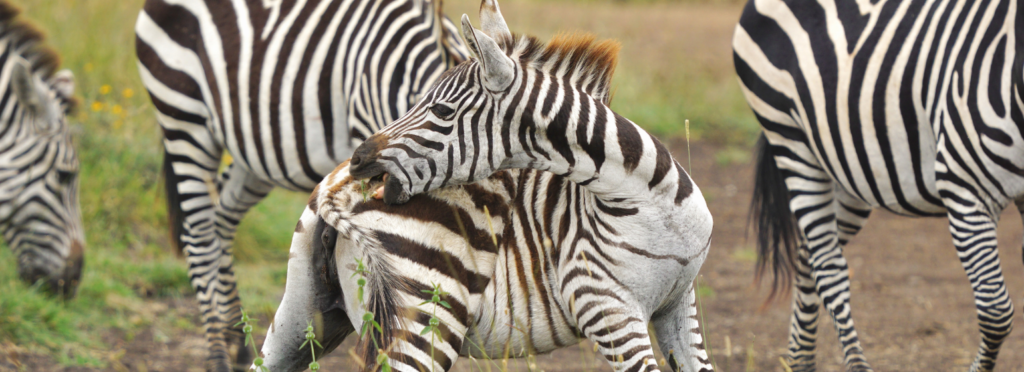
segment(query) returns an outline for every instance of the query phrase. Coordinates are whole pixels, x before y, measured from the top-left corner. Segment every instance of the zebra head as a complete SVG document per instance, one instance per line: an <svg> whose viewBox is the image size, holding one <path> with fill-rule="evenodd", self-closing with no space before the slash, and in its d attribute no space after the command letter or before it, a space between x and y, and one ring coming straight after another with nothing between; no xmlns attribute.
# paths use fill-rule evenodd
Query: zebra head
<svg viewBox="0 0 1024 372"><path fill-rule="evenodd" d="M70 297L75 294L80 276L83 260L84 240L79 209L77 180L78 162L66 121L66 115L71 106L74 83L73 74L66 70L47 75L44 68L32 68L30 62L11 52L0 72L0 87L13 91L13 99L0 102L3 112L0 122L0 226L5 240L15 253L21 278L30 283L43 282L46 288L60 295Z"/></svg>
<svg viewBox="0 0 1024 372"><path fill-rule="evenodd" d="M390 204L404 203L414 194L421 193L449 184L472 182L485 178L497 170L509 167L508 161L512 156L508 148L501 148L502 123L509 121L505 115L509 99L514 93L511 89L520 78L519 62L509 56L513 39L495 0L483 0L480 12L482 30L473 28L467 15L462 16L463 39L475 57L444 73L425 95L423 99L402 117L369 138L355 150L351 160L351 174L357 178L371 178L387 173L389 177L384 188L384 201Z"/></svg>

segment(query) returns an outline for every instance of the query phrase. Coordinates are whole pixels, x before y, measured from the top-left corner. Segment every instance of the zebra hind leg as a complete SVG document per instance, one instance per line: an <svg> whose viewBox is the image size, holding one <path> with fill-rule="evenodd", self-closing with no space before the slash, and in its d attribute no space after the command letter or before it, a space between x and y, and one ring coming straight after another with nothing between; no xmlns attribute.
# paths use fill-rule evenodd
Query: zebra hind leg
<svg viewBox="0 0 1024 372"><path fill-rule="evenodd" d="M809 260L810 254L805 240L801 242L797 250L797 258L796 262L792 312L790 327L790 336L788 346L788 363L793 371L816 371L815 359L818 321L821 299L818 295L811 272ZM871 211L871 206L854 198L839 188L835 189L836 199L835 207L837 221L839 244L845 246L858 233L867 221Z"/></svg>
<svg viewBox="0 0 1024 372"><path fill-rule="evenodd" d="M837 200L843 200L843 195L837 195L828 174L820 169L807 167L795 172L787 178L787 185L790 190L790 210L799 211L797 223L801 232L801 240L807 243L808 262L811 269L810 276L814 282L814 288L832 319L844 354L844 362L847 371L872 371L863 351L855 325L850 302L850 284L848 263L842 253L841 237L838 220L842 215L837 209Z"/></svg>
<svg viewBox="0 0 1024 372"><path fill-rule="evenodd" d="M798 250L798 257L795 274L792 310L790 325L790 333L788 345L788 363L793 371L801 372L816 371L815 359L818 321L821 300L817 293L814 280L811 275L811 269L808 261L809 253L806 244L802 243Z"/></svg>
<svg viewBox="0 0 1024 372"><path fill-rule="evenodd" d="M165 139L165 156L164 177L168 193L175 197L168 197L168 208L171 219L173 238L185 254L189 269L190 283L196 293L209 354L205 363L207 371L230 372L227 354L227 341L224 336L225 320L216 309L218 286L218 266L222 252L221 242L215 233L216 171L220 159L207 156L206 154L220 154L220 149L197 149L190 142ZM187 134L195 138L206 134L192 132ZM193 141L198 144L205 141Z"/></svg>
<svg viewBox="0 0 1024 372"><path fill-rule="evenodd" d="M658 365L653 351L652 342L647 327L648 320L636 303L625 299L626 296L610 296L594 293L586 293L586 287L575 291L563 289L563 294L569 300L571 312L577 323L579 332L597 345L598 351L602 354L614 371L658 371ZM628 290L613 290L607 293L628 293Z"/></svg>
<svg viewBox="0 0 1024 372"><path fill-rule="evenodd" d="M652 321L660 348L672 370L676 372L686 371L693 372L714 371L705 348L705 344L698 320L699 316L696 306L694 289L691 283L691 287L674 306L654 314Z"/></svg>
<svg viewBox="0 0 1024 372"><path fill-rule="evenodd" d="M964 197L965 193L961 192L955 198L944 198L947 210L951 232L958 256L971 284L974 295L980 331L982 338L977 356L970 367L970 371L992 371L1002 344L1011 331L1014 309L1007 291L998 254L996 234L996 220L991 214L983 210L981 203ZM962 205L969 202L973 205Z"/></svg>
<svg viewBox="0 0 1024 372"><path fill-rule="evenodd" d="M237 290L237 284L233 269L233 250L235 233L240 222L248 210L265 198L275 186L253 175L241 167L231 164L221 175L218 181L219 201L216 210L216 233L222 247L222 253L218 267L218 277L219 285L216 291L216 311L226 320L225 336L229 360L233 360L235 371L244 371L249 367L254 357L250 348L244 346L244 334L241 326L234 326L241 321L240 300Z"/></svg>

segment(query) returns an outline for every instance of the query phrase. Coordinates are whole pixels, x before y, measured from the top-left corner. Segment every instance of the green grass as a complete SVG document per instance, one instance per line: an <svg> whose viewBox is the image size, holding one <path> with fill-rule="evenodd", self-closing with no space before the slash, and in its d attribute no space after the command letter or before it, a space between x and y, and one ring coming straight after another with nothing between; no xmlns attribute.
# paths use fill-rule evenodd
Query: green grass
<svg viewBox="0 0 1024 372"><path fill-rule="evenodd" d="M105 335L116 334L128 339L148 328L198 332L187 312L168 311L159 299L192 296L185 263L171 251L166 226L166 210L160 170L162 154L159 131L149 99L138 77L134 55L134 22L143 0L13 0L35 24L47 32L49 44L61 53L64 67L74 71L77 81L76 92L83 102L72 121L78 127L76 140L80 159L81 206L87 239L86 264L78 297L66 302L47 296L17 279L14 259L7 248L0 249L0 343L10 342L34 352L52 354L61 364L103 366L115 351L103 341ZM648 66L634 56L624 56L614 81L615 93L613 108L660 137L682 135L684 119L690 119L694 141L712 140L739 145L749 143L758 130L733 78L707 77L688 65L664 64ZM294 226L308 195L277 190L248 214L237 232L236 267L244 306L266 326L284 289L287 253ZM591 6L622 6L623 2L605 0L579 0ZM714 296L709 287L700 287L702 297ZM551 35L536 30L520 30L546 37ZM719 3L715 0L682 2ZM639 3L677 1L643 1Z"/></svg>

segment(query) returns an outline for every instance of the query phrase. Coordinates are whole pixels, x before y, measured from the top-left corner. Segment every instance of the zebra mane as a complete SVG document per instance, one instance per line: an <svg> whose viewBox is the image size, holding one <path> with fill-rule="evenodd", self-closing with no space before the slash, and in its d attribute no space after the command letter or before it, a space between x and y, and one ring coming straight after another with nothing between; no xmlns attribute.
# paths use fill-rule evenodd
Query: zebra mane
<svg viewBox="0 0 1024 372"><path fill-rule="evenodd" d="M595 35L588 33L559 33L546 44L532 36L521 36L513 35L514 45L510 45L511 40L503 39L501 43L503 48L510 57L518 56L520 63L527 64L556 76L568 78L579 89L607 104L611 102L611 80L617 63L618 53L621 47L619 42L609 39L598 41Z"/></svg>
<svg viewBox="0 0 1024 372"><path fill-rule="evenodd" d="M30 63L32 72L40 74L44 81L48 81L58 70L61 63L59 55L53 48L45 45L45 35L43 31L20 16L21 10L8 2L0 0L0 39L9 39L11 43L10 50L19 55ZM78 101L72 97L62 97L66 102L68 111L73 110Z"/></svg>

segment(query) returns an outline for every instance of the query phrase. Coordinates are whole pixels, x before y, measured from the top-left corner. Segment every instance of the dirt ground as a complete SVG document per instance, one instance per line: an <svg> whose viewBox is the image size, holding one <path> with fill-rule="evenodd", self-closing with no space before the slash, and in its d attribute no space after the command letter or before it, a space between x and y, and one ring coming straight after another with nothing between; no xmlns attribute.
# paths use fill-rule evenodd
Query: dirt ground
<svg viewBox="0 0 1024 372"><path fill-rule="evenodd" d="M958 262L944 219L919 219L900 217L876 210L869 223L845 251L853 272L852 304L858 330L870 361L878 371L964 371L972 360L979 340L972 295L965 275ZM704 324L717 368L723 371L782 371L778 358L785 350L789 311L788 299L760 311L768 291L753 286L753 244L744 237L753 170L750 160L726 164L724 154L737 152L703 144L692 144L692 176L706 196L715 219L713 247L701 271L704 283L714 291L703 299ZM198 331L159 336L153 329L124 342L124 335L108 335L107 341L126 352L111 357L111 370L152 371L198 371L205 352ZM1004 253L1003 268L1013 300L1020 300L1024 289L1024 269L1021 258L1022 223L1016 209L1006 211L999 229L999 241ZM612 370L591 351L589 342L536 358L536 371L605 371ZM821 316L818 364L824 372L842 370L840 351L829 317ZM0 369L14 369L16 362L26 371L61 370L50 357L27 355L10 346L0 354ZM997 371L1024 371L1024 331L1011 334L1000 355ZM323 361L323 371L352 370L347 343ZM167 310L195 314L196 306L188 299L166 301ZM686 143L678 140L671 144L677 158L686 163ZM456 366L459 371L482 370L475 362L463 359ZM509 370L529 370L524 361L512 361ZM63 371L88 371L93 369L77 367ZM500 370L501 361L491 364L492 370Z"/></svg>

